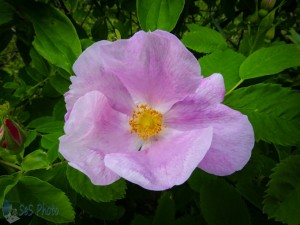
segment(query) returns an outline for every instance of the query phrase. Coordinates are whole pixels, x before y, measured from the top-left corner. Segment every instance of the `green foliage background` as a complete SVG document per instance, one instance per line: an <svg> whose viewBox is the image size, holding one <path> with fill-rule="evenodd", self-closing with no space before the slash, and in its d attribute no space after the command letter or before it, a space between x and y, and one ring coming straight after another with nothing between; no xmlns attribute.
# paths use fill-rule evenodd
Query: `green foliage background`
<svg viewBox="0 0 300 225"><path fill-rule="evenodd" d="M8 117L20 125L26 134L26 140L20 147L19 154L0 147L0 208L6 199L20 212L21 206L28 206L15 224L83 224L178 225L182 224L233 225L275 225L279 224L300 225L300 69L300 3L295 0L278 1L272 0L104 0L0 0L0 117ZM197 169L185 184L163 192L151 192L123 180L108 186L93 186L85 175L69 167L58 152L58 139L63 133L65 108L63 94L68 90L73 63L83 50L96 41L128 38L141 29L146 31L160 29L172 32L190 49L199 60L204 77L218 71L224 76L226 88L225 104L246 114L254 127L256 142L251 159L244 169L226 177L218 177L207 174ZM41 213L37 206L41 203L48 206L55 206L59 211L59 215ZM8 224L1 214L1 224Z"/></svg>

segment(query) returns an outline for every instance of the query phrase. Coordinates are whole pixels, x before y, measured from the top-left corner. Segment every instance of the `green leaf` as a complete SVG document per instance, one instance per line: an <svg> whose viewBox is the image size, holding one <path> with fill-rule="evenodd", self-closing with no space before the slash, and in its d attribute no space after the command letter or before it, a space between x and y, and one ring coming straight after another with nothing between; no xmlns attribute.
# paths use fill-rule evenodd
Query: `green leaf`
<svg viewBox="0 0 300 225"><path fill-rule="evenodd" d="M37 136L37 132L35 131L29 131L28 133L27 131L26 141L25 139L24 147L28 147L36 138Z"/></svg>
<svg viewBox="0 0 300 225"><path fill-rule="evenodd" d="M291 34L287 36L293 43L298 45L299 47L300 45L300 35L292 28L291 27L290 33Z"/></svg>
<svg viewBox="0 0 300 225"><path fill-rule="evenodd" d="M91 29L91 33L94 41L105 40L107 39L108 33L108 27L106 21L107 20L103 17L97 20Z"/></svg>
<svg viewBox="0 0 300 225"><path fill-rule="evenodd" d="M39 169L45 168L49 167L49 164L47 154L42 150L35 150L26 156L23 160L21 165L23 170L26 171L34 170Z"/></svg>
<svg viewBox="0 0 300 225"><path fill-rule="evenodd" d="M58 132L56 133L52 133L44 135L42 135L41 144L42 148L43 148L47 149L47 153L49 162L51 163L55 161L57 159L58 155L59 137L62 136L63 133L62 132Z"/></svg>
<svg viewBox="0 0 300 225"><path fill-rule="evenodd" d="M52 113L54 118L57 120L64 120L64 117L66 113L66 104L63 97L55 104L55 105L53 109L53 113Z"/></svg>
<svg viewBox="0 0 300 225"><path fill-rule="evenodd" d="M50 78L50 82L53 88L58 92L63 95L69 88L70 84L70 82L71 81L67 80L58 74L54 75L56 76L51 76Z"/></svg>
<svg viewBox="0 0 300 225"><path fill-rule="evenodd" d="M155 215L153 221L153 225L163 225L167 224L171 225L174 224L175 216L175 202L174 202L172 194L168 192L164 192L159 200Z"/></svg>
<svg viewBox="0 0 300 225"><path fill-rule="evenodd" d="M52 122L54 121L54 118L49 116L44 116L46 117L40 117L33 120L26 126L29 128L35 128L41 125L42 124Z"/></svg>
<svg viewBox="0 0 300 225"><path fill-rule="evenodd" d="M71 204L67 196L59 189L53 186L47 182L41 180L35 177L27 176L23 176L15 187L15 191L19 194L19 206L17 207L19 215L24 213L24 215L29 214L33 212L37 216L49 221L56 223L61 223L74 222L75 214ZM9 201L13 202L12 200L8 198Z"/></svg>
<svg viewBox="0 0 300 225"><path fill-rule="evenodd" d="M117 181L110 185L104 186L100 186L92 184L89 178L85 175L79 171L69 166L67 168L67 177L72 188L77 192L82 195L82 196L95 201L98 202L106 202L115 200L120 199L124 197L126 188L126 184L124 180L120 179L121 180Z"/></svg>
<svg viewBox="0 0 300 225"><path fill-rule="evenodd" d="M224 102L227 105L247 115L254 129L255 136L257 141L262 140L286 146L287 145L296 145L300 143L300 109L300 95L298 92L285 88L280 87L280 85L270 84L259 84L251 86L245 88L241 88L228 95Z"/></svg>
<svg viewBox="0 0 300 225"><path fill-rule="evenodd" d="M293 44L284 44L286 45L281 45L264 48L258 50L246 58L246 59L242 64L240 68L240 78L245 79L254 78L262 76L275 74L280 72L284 70L291 67L300 66L300 46Z"/></svg>
<svg viewBox="0 0 300 225"><path fill-rule="evenodd" d="M93 44L94 44L94 41L90 39L83 39L79 40L81 41L82 50L84 50Z"/></svg>
<svg viewBox="0 0 300 225"><path fill-rule="evenodd" d="M51 149L52 147L57 145L58 143L58 138L63 134L60 132L56 133L52 133L44 135L42 135L41 144L42 147L46 149Z"/></svg>
<svg viewBox="0 0 300 225"><path fill-rule="evenodd" d="M230 49L225 49L227 50L223 51L218 50L210 54L199 59L199 62L201 66L202 74L205 76L209 76L214 73L221 73L224 79L226 90L228 91L235 86L235 84L239 82L240 79L239 74L239 70L240 66L245 59L245 57L241 54L237 53Z"/></svg>
<svg viewBox="0 0 300 225"><path fill-rule="evenodd" d="M248 48L249 52L247 50L247 55L260 48L264 46L265 46L265 39L267 31L272 28L274 20L275 14L276 11L278 7L277 7L274 9L265 16L260 22L257 30L253 36L246 35L246 37L248 36L248 40L245 41L249 41L250 46L249 47L251 48ZM252 33L250 29L249 35L251 33Z"/></svg>
<svg viewBox="0 0 300 225"><path fill-rule="evenodd" d="M26 16L33 24L36 36L33 42L33 45L37 52L52 64L53 64L71 73L72 73L72 66L74 62L81 52L81 45L78 36L74 27L68 18L63 13L49 5L40 2L36 2L21 0L19 0L14 3L18 11L22 11Z"/></svg>
<svg viewBox="0 0 300 225"><path fill-rule="evenodd" d="M44 58L42 58L42 56L38 54L36 50L33 47L30 51L31 63L32 67L36 69L39 73L40 74L44 76L42 77L47 77L50 73L50 71L49 66Z"/></svg>
<svg viewBox="0 0 300 225"><path fill-rule="evenodd" d="M294 155L281 161L275 168L270 181L268 184L267 194L263 203L264 205L263 211L268 214L269 218L273 218L278 221L291 225L296 225L300 224L299 210L300 200L300 155Z"/></svg>
<svg viewBox="0 0 300 225"><path fill-rule="evenodd" d="M8 3L7 4L5 0L0 0L0 25L4 24L11 21L13 16L13 10Z"/></svg>
<svg viewBox="0 0 300 225"><path fill-rule="evenodd" d="M6 175L0 176L0 208L2 208L3 203L5 199L6 194L16 185L20 177L20 174L18 173L16 173L12 175Z"/></svg>
<svg viewBox="0 0 300 225"><path fill-rule="evenodd" d="M183 0L137 0L137 13L140 24L143 30L147 31L151 30L152 31L159 29L169 31L173 30L182 11L185 3L185 1Z"/></svg>
<svg viewBox="0 0 300 225"><path fill-rule="evenodd" d="M200 195L200 205L201 211L208 225L250 225L250 217L246 205L238 192L229 184L224 180L220 178L215 178L217 179L200 180L204 183L199 187Z"/></svg>
<svg viewBox="0 0 300 225"><path fill-rule="evenodd" d="M64 123L63 121L55 121L53 117L40 117L30 122L27 126L29 128L33 128L37 131L43 133L55 133L62 132Z"/></svg>
<svg viewBox="0 0 300 225"><path fill-rule="evenodd" d="M236 189L240 192L243 197L248 200L251 204L255 206L262 211L262 203L265 190L265 183L271 173L271 169L276 165L276 161L271 158L264 155L258 152L259 151L266 152L266 143L260 142L264 144L262 145L256 144L252 152L251 159L242 170L236 172L229 177L235 184Z"/></svg>
<svg viewBox="0 0 300 225"><path fill-rule="evenodd" d="M206 27L200 27L195 31L193 31L188 33L183 36L182 41L185 45L187 47L195 51L202 53L210 53L214 51L219 49L220 50L224 49L228 46L225 40L222 35L218 32L210 28Z"/></svg>

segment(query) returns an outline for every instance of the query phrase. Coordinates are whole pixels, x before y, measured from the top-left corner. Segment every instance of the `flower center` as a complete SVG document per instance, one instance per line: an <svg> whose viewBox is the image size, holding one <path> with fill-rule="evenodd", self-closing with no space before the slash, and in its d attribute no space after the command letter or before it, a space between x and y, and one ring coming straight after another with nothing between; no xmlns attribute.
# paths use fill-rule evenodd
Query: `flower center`
<svg viewBox="0 0 300 225"><path fill-rule="evenodd" d="M162 118L162 114L159 112L149 107L145 104L139 104L133 113L132 118L129 122L129 123L131 127L131 133L137 133L138 136L143 139L147 139L155 135L159 134L163 127Z"/></svg>

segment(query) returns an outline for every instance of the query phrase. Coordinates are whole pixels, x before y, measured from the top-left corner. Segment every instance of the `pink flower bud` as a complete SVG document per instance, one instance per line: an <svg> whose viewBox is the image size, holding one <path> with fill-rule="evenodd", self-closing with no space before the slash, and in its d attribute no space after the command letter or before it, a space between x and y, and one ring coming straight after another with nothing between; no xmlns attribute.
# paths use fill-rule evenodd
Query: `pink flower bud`
<svg viewBox="0 0 300 225"><path fill-rule="evenodd" d="M269 11L270 10L273 8L276 3L276 0L262 0L261 4L261 8Z"/></svg>
<svg viewBox="0 0 300 225"><path fill-rule="evenodd" d="M19 153L22 150L25 139L25 134L23 130L19 124L12 120L8 118L6 118L1 128L0 129L0 133L1 147L7 149L10 153L15 154Z"/></svg>

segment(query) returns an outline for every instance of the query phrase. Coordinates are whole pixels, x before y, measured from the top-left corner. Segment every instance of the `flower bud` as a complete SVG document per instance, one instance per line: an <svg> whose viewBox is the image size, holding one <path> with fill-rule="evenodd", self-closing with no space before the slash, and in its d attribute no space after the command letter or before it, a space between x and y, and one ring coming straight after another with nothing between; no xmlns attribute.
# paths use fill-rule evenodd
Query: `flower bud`
<svg viewBox="0 0 300 225"><path fill-rule="evenodd" d="M265 38L269 40L272 40L274 38L275 34L275 27L273 24L272 26L266 33Z"/></svg>
<svg viewBox="0 0 300 225"><path fill-rule="evenodd" d="M2 126L0 129L0 146L3 148L7 149L10 153L15 154L19 153L22 149L25 141L25 134L23 130L19 124L15 122L8 118L5 118Z"/></svg>
<svg viewBox="0 0 300 225"><path fill-rule="evenodd" d="M261 9L263 9L268 10L268 11L272 9L276 3L276 0L262 0L261 3Z"/></svg>
<svg viewBox="0 0 300 225"><path fill-rule="evenodd" d="M258 13L256 10L256 12L248 17L248 21L252 23L253 23L257 22L258 18Z"/></svg>
<svg viewBox="0 0 300 225"><path fill-rule="evenodd" d="M258 12L258 14L261 18L266 16L268 13L268 11L264 9L260 9Z"/></svg>

